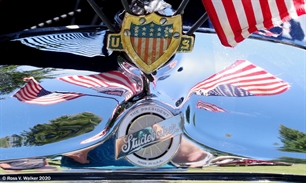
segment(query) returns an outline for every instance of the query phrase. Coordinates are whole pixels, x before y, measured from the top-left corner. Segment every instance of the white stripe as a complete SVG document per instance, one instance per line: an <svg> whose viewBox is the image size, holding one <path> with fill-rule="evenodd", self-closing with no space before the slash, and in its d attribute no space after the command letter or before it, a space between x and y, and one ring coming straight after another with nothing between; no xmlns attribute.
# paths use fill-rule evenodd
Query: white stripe
<svg viewBox="0 0 306 183"><path fill-rule="evenodd" d="M80 82L80 80L78 76L68 76L70 77L65 77L61 78L62 80L67 82L70 83L77 84L75 85L80 85L86 87L92 87L92 84L88 84L82 80L81 81L83 82ZM73 80L71 79L72 77L73 79Z"/></svg>
<svg viewBox="0 0 306 183"><path fill-rule="evenodd" d="M239 87L249 91L250 90L257 89L261 88L259 89L271 89L282 86L289 86L284 83L276 83L274 84L273 84L265 86L252 86L252 85L244 87ZM240 86L238 85L232 84L235 86Z"/></svg>
<svg viewBox="0 0 306 183"><path fill-rule="evenodd" d="M223 79L222 77L222 79L206 85L205 84L205 88L207 88L210 90L211 87L215 88L216 87L219 85L223 84L227 84L231 83L240 82L237 84L230 84L233 85L238 86L247 84L251 85L253 84L252 80L251 82L247 81L249 82L241 82L244 80L262 79L263 79L267 77L266 75L259 75L257 76L241 77L239 77L235 79L231 79L231 77L227 77ZM224 81L227 80L230 79L230 81ZM202 87L200 88L204 88L204 86ZM274 81L273 79L272 81Z"/></svg>
<svg viewBox="0 0 306 183"><path fill-rule="evenodd" d="M157 39L156 42L156 55L159 56L160 54L160 48L159 50L160 46L160 43L161 39Z"/></svg>
<svg viewBox="0 0 306 183"><path fill-rule="evenodd" d="M271 94L275 94L285 89L287 89L289 88L285 86L274 90L270 90L262 92L263 91L252 91L252 95L253 94L257 95L256 94L264 95Z"/></svg>
<svg viewBox="0 0 306 183"><path fill-rule="evenodd" d="M20 93L23 97L23 98L28 99L32 99L34 96L35 98L38 92L36 93L32 92L31 89L30 89L27 87L26 87L22 89L21 88Z"/></svg>
<svg viewBox="0 0 306 183"><path fill-rule="evenodd" d="M201 84L195 85L197 86L192 89L194 91L200 90L199 89L204 92L207 91L211 90L217 87L222 84L230 84L236 86L244 86L240 88L247 88L248 86L252 87L251 85L258 84L265 84L273 82L279 82L278 86L284 85L289 88L289 84L283 83L281 79L277 78L259 67L254 68L237 74L224 77L224 75L233 73L234 72L238 71L247 66L252 65L250 62L246 61L235 67L236 68L229 69L221 74L218 74L214 77L208 80L207 80ZM262 74L253 76L247 76L246 78L246 75L251 74L259 71L264 71L265 73L266 74ZM270 87L264 86L257 86L255 87L260 89L260 88L264 89ZM267 78L266 80L260 81L253 81L252 80L259 79L264 79ZM233 77L237 77L236 79L232 79ZM268 77L272 77L272 79L268 79ZM252 81L245 81L246 80L250 80ZM216 80L214 81L212 83L212 80ZM204 90L204 88L208 88Z"/></svg>
<svg viewBox="0 0 306 183"><path fill-rule="evenodd" d="M36 81L31 80L27 82L26 87L25 85L23 89L24 89L30 94L28 95L35 96L39 93L42 88L42 87L35 82Z"/></svg>
<svg viewBox="0 0 306 183"><path fill-rule="evenodd" d="M155 51L154 49L153 51L153 39L155 38L149 38L149 48L148 48L150 53L148 55L148 61L149 65L154 61L152 57L152 53L156 52Z"/></svg>
<svg viewBox="0 0 306 183"><path fill-rule="evenodd" d="M298 17L298 15L297 15L295 7L293 1L295 0L284 0L288 11L290 17L293 18L293 19Z"/></svg>
<svg viewBox="0 0 306 183"><path fill-rule="evenodd" d="M168 43L168 39L162 39L163 43L163 53L164 53L166 49L167 51Z"/></svg>
<svg viewBox="0 0 306 183"><path fill-rule="evenodd" d="M268 1L270 7L270 11L272 16L272 22L274 26L279 26L282 22L280 15L280 13L277 6L276 0L272 0L274 1Z"/></svg>
<svg viewBox="0 0 306 183"><path fill-rule="evenodd" d="M260 1L258 0L253 0L251 1L253 9L253 10L255 14L256 24L257 29L260 30L267 29L264 26L263 22L264 20L262 13L262 10L260 5Z"/></svg>
<svg viewBox="0 0 306 183"><path fill-rule="evenodd" d="M242 37L247 38L250 34L249 29L248 31L249 27L249 26L245 11L245 9L244 9L242 1L236 1L234 0L233 2L236 12L240 25L240 26L242 30Z"/></svg>
<svg viewBox="0 0 306 183"><path fill-rule="evenodd" d="M66 101L78 97L78 95L76 94L63 94L53 93L45 96L30 100L24 101L27 103L36 104L40 104L44 105L53 104ZM64 98L65 96L65 100ZM74 96L71 96L72 95Z"/></svg>
<svg viewBox="0 0 306 183"><path fill-rule="evenodd" d="M105 80L107 79L103 78L104 82L108 85L104 87L113 87L117 88L115 87L119 88L123 88L130 92L132 92L131 89L121 84L116 83L113 81ZM101 75L100 77L99 75L98 77L102 79Z"/></svg>
<svg viewBox="0 0 306 183"><path fill-rule="evenodd" d="M142 58L144 58L146 49L146 43L145 45L146 41L146 38L140 38L141 40L141 44L137 46L140 46L141 47L141 51L140 56Z"/></svg>
<svg viewBox="0 0 306 183"><path fill-rule="evenodd" d="M138 37L134 37L134 47L137 48L138 48L138 40L139 38Z"/></svg>
<svg viewBox="0 0 306 183"><path fill-rule="evenodd" d="M114 75L115 74L104 73L104 75L114 79L119 80L124 83L124 85L117 83L116 83L112 80L108 81L110 80L105 81L113 85L114 86L122 87L125 88L130 91L132 92L134 91L130 90L134 88L134 86L130 85L130 83L125 79L120 76Z"/></svg>
<svg viewBox="0 0 306 183"><path fill-rule="evenodd" d="M224 80L225 80L224 75L231 74L240 70L250 65L254 65L250 63L251 62L246 61L242 63L241 63L235 67L227 70L226 70L227 68L225 69L226 71L223 72L223 70L219 72L222 72L222 74L217 74L213 77L205 81L206 82L201 85L205 84L206 85L207 83L212 81L213 80L217 80L212 83L216 83L221 80L219 79L222 78L221 81ZM234 76L238 76L243 74L244 76L244 73L248 73L248 72L252 73L256 71L261 71L262 69L258 67L255 67L255 68L251 70L253 71L244 71L243 73L239 73L236 75ZM227 80L228 78L229 77L234 77L232 76L227 76ZM255 69L257 70L254 70Z"/></svg>

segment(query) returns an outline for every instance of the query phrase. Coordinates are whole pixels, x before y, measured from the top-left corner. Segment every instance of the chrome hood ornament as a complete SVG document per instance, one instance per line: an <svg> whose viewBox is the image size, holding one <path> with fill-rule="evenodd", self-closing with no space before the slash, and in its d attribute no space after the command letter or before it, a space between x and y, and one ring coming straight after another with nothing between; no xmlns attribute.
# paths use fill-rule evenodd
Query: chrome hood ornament
<svg viewBox="0 0 306 183"><path fill-rule="evenodd" d="M305 162L305 149L302 142L306 135L304 110L305 102L299 99L306 96L304 62L295 62L303 59L306 50L278 44L279 50L266 50L276 44L252 39L248 39L234 49L221 46L216 35L205 29L199 29L193 36L192 26L187 32L183 31L181 14L185 4L169 17L158 13L165 8L153 8L168 6L164 1L149 1L139 10L135 5L126 10L120 32L110 28L100 27L70 30L66 28L51 34L43 32L37 35L15 37L6 42L4 46L19 44L20 47L45 53L67 53L69 58L100 58L99 62L114 61L115 67L87 69L48 69L23 65L0 65L0 80L5 84L0 84L0 120L1 125L0 142L0 165L5 164L17 168L21 166L20 160L28 161L27 167L42 167L45 161L54 161L58 158L63 169L70 168L114 170L141 170L164 169L182 172L182 167L231 166L254 166L258 165L289 166L296 162ZM293 106L301 110L297 112L292 111ZM293 57L288 57L287 52L292 53ZM78 50L73 48L79 44ZM98 46L91 50L92 45Z"/></svg>

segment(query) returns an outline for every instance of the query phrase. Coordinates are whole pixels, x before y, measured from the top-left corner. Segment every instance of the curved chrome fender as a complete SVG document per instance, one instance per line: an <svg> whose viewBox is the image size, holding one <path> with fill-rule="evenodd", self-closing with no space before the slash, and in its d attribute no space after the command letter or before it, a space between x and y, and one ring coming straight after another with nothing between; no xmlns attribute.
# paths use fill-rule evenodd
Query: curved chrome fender
<svg viewBox="0 0 306 183"><path fill-rule="evenodd" d="M133 92L129 97L116 95L130 89L110 91L96 90L53 79L72 75L81 76L100 74L96 72L76 70L53 70L39 69L28 66L2 66L1 69L8 69L1 75L7 82L16 74L28 77L39 76L38 71L45 75L38 80L42 87L52 92L57 91L79 92L85 95L75 99L53 105L42 106L24 103L11 96L21 88L23 84L20 77L16 88L1 91L0 109L1 129L1 142L0 157L1 161L35 157L58 155L65 154L91 148L100 144L115 134L124 118L139 105L148 105L152 102L167 109L175 116L181 113L184 119L183 123L184 139L216 157L221 154L273 160L293 160L298 163L305 160L305 151L304 147L292 148L291 143L299 143L300 139L288 139L288 133L305 135L305 117L304 112L306 107L305 100L306 93L305 84L305 50L280 44L251 39L246 40L235 48L225 48L220 45L216 35L197 32L194 51L190 53L176 54L169 63L153 74L154 81L150 82L143 77L138 70L131 71L119 63L121 68L117 70L126 75L134 75L141 90ZM287 83L291 87L277 94L266 96L257 96L251 92L242 94L247 97L223 95L210 92L205 93L203 89L195 90L197 84L216 74L220 75L224 69L236 62L238 60L245 60L269 73L283 83ZM179 166L188 164L189 162L171 161ZM174 152L183 151L182 146ZM67 123L75 124L67 127ZM192 88L194 92L190 92Z"/></svg>

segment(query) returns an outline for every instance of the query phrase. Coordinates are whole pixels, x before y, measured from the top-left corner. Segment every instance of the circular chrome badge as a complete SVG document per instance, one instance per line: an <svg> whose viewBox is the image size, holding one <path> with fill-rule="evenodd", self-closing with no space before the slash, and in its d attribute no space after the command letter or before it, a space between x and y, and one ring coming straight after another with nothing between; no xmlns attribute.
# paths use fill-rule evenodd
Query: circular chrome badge
<svg viewBox="0 0 306 183"><path fill-rule="evenodd" d="M143 130L143 133L146 133L146 127L148 127L163 121L166 119L173 117L173 115L170 111L165 108L155 104L148 104L146 105L141 105L133 109L129 112L127 114L123 119L119 127L118 132L118 138L123 137L138 131ZM170 161L177 151L179 147L181 139L181 135L177 135L171 138L154 144L146 147L126 156L125 157L128 161L135 165L145 167L158 167L167 163Z"/></svg>

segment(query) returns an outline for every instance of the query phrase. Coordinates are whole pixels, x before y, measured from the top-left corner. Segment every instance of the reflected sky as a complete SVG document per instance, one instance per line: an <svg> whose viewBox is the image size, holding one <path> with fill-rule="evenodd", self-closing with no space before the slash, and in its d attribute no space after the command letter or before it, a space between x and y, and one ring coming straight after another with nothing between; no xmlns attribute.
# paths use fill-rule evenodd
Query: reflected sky
<svg viewBox="0 0 306 183"><path fill-rule="evenodd" d="M189 102L184 105L183 110L190 104L192 108L191 117L195 114L196 124L190 123L185 125L186 133L195 140L209 147L234 154L262 159L276 158L284 156L301 158L305 159L306 155L302 153L291 153L276 151L283 144L279 139L279 130L281 124L300 131L306 133L306 75L306 54L305 50L280 44L251 39L246 40L234 48L227 48L222 46L217 36L213 34L196 34L195 46L193 52L175 55L174 60L179 60L170 76L162 80L157 81L156 86L151 85L151 91L157 95L161 101L172 104L182 97L186 98L189 89L197 83L218 72L238 60L245 59L287 82L292 86L289 90L279 95L258 97L243 97L239 98L229 97L206 97L193 95ZM117 102L113 100L87 96L54 105L44 106L24 104L11 97L13 93L0 97L6 97L5 101L0 99L0 136L4 137L8 135L17 134L33 126L33 122L46 123L50 120L63 115L73 115L84 112L90 112L103 118L100 126L103 127L112 114ZM48 91L69 91L87 94L98 94L94 90L74 85L55 79L45 79L40 84ZM213 104L225 109L228 113L214 113L194 108L199 100ZM59 77L73 75L81 75L98 74L95 72L68 70L59 70L52 73ZM102 129L98 127L92 132L75 138L74 142L78 143L99 133ZM18 68L23 70L32 69L32 67L27 66ZM72 147L74 144L67 144L67 148ZM177 70L182 67L181 72Z"/></svg>
<svg viewBox="0 0 306 183"><path fill-rule="evenodd" d="M217 36L213 35L196 35L196 44L193 53L178 55L183 60L176 66L184 68L182 72L175 72L165 81L160 81L157 85L156 89L168 94L173 98L177 99L182 95L186 97L186 92L182 87L190 88L198 82L225 68L237 60L245 59L287 82L292 86L289 90L279 95L270 96L233 98L229 97L212 97L196 96L191 96L192 106L194 106L196 101L200 100L214 104L228 111L228 113L213 113L197 109L195 109L196 117L196 129L191 122L186 128L188 135L200 142L206 145L216 149L241 155L248 155L260 158L268 158L275 157L275 151L283 144L279 139L279 134L280 124L306 133L306 74L306 54L305 50L280 44L251 39L246 40L234 48L226 48L220 45ZM301 153L294 153L301 158L306 158L306 155ZM290 153L279 152L278 156L283 156ZM231 134L231 137L227 137L226 134ZM171 83L171 88L167 87Z"/></svg>
<svg viewBox="0 0 306 183"><path fill-rule="evenodd" d="M42 106L40 105L32 105L20 102L15 97L11 97L14 93L13 91L11 94L5 95L5 99L0 101L0 134L1 138L10 135L19 134L25 130L27 131L36 124L40 124L47 123L51 120L64 115L75 115L84 112L90 112L102 118L102 122L92 131L77 137L74 137L72 142L67 143L69 140L64 140L65 146L60 147L67 150L80 146L80 142L99 133L104 129L105 125L112 115L113 111L117 104L118 103L114 100L97 97L93 97L87 96L53 105ZM95 91L85 88L72 85L56 79L46 79L41 82L42 86L51 91L76 91L88 94L97 94ZM56 76L75 74L87 74L95 72L68 70L63 71L56 71ZM55 154L59 152L59 150L54 148L48 148L49 146L52 147L52 144L39 147L35 151L42 149L42 153L46 148L50 150L49 154ZM27 147L24 156L28 153L31 154L30 150ZM26 147L22 147L15 150L17 153ZM19 69L31 69L34 67L22 67ZM1 153L2 149L0 149L0 155Z"/></svg>

